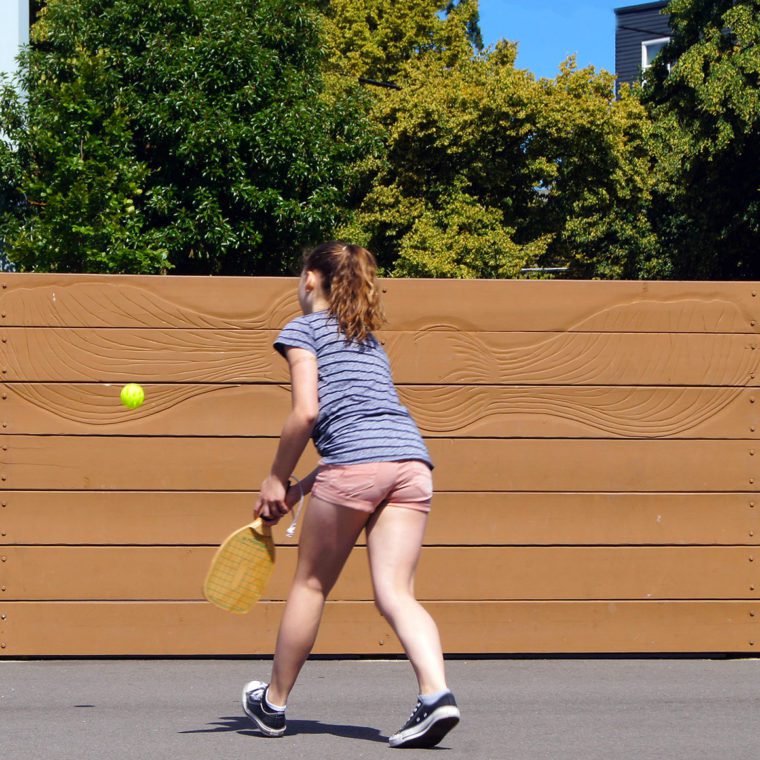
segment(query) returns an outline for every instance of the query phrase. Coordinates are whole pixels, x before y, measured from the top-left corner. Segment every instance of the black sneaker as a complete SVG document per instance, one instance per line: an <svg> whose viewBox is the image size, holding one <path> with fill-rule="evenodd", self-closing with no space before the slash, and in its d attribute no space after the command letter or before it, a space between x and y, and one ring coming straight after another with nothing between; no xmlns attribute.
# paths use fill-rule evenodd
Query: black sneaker
<svg viewBox="0 0 760 760"><path fill-rule="evenodd" d="M453 694L449 691L428 707L418 699L414 710L405 725L395 734L389 738L389 745L393 748L428 748L437 745L443 738L460 721L460 713Z"/></svg>
<svg viewBox="0 0 760 760"><path fill-rule="evenodd" d="M261 732L267 736L278 737L284 734L286 725L284 712L271 711L266 708L265 699L268 684L258 681L251 681L244 686L242 694L242 705L245 712L257 726Z"/></svg>

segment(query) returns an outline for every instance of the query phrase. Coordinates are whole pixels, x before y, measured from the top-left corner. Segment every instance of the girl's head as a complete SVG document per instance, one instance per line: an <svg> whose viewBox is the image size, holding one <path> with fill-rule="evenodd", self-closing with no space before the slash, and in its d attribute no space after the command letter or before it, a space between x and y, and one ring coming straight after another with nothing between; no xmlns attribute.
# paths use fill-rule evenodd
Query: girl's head
<svg viewBox="0 0 760 760"><path fill-rule="evenodd" d="M320 245L305 255L299 293L302 309L311 311L321 300L336 318L341 331L348 340L365 341L371 332L379 328L385 321L380 302L380 294L376 279L377 265L374 256L367 250L359 246L338 241L330 241Z"/></svg>

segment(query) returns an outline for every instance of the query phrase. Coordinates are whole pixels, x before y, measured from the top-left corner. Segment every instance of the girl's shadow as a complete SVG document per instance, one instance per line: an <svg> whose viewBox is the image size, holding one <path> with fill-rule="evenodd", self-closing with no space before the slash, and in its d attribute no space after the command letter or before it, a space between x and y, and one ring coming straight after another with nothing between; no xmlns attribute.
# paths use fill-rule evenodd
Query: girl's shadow
<svg viewBox="0 0 760 760"><path fill-rule="evenodd" d="M387 742L387 737L383 736L378 729L362 726L323 723L312 720L288 720L285 737L300 734L327 734L345 738L358 739L377 742ZM235 731L241 734L250 736L261 737L259 732L251 728L251 722L247 717L239 716L225 716L210 724L209 728L182 731L178 733L204 733L227 732Z"/></svg>

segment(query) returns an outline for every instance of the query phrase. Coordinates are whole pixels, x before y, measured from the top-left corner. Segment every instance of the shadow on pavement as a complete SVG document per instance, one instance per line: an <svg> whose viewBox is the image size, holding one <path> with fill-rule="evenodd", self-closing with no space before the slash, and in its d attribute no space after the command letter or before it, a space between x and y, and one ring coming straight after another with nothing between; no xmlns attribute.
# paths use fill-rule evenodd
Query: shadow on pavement
<svg viewBox="0 0 760 760"><path fill-rule="evenodd" d="M378 729L362 726L323 723L315 720L288 720L285 736L301 734L327 734L345 738L356 739L385 743L387 740ZM188 730L177 732L183 734L229 732L234 731L246 735L261 737L260 733L251 727L251 721L245 716L225 716L209 724L208 728Z"/></svg>
<svg viewBox="0 0 760 760"><path fill-rule="evenodd" d="M335 724L323 723L313 720L288 720L286 734L329 734L341 737L387 743L387 737L383 736L378 729L362 726Z"/></svg>

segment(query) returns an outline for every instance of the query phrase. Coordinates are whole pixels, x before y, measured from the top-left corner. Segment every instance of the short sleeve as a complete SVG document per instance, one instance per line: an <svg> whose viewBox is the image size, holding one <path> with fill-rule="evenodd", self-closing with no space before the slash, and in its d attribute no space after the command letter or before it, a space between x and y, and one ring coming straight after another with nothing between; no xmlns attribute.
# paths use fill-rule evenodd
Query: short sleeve
<svg viewBox="0 0 760 760"><path fill-rule="evenodd" d="M306 349L316 356L317 351L311 327L303 318L298 318L288 323L278 336L273 345L276 350L284 357L286 348L291 347Z"/></svg>

